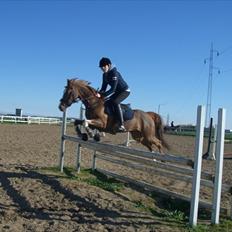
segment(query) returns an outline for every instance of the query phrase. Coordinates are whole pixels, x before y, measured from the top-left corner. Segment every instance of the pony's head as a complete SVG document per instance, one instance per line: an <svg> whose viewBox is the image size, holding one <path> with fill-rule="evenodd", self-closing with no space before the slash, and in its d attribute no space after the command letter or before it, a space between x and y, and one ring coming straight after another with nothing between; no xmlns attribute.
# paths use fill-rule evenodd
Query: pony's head
<svg viewBox="0 0 232 232"><path fill-rule="evenodd" d="M75 90L74 79L68 79L67 81L67 85L65 87L63 95L61 99L60 100L59 108L61 111L65 111L67 107L71 106L71 104L78 101L79 99L78 93Z"/></svg>
<svg viewBox="0 0 232 232"><path fill-rule="evenodd" d="M61 111L65 111L66 109L67 108L72 105L72 103L78 102L80 100L84 101L87 98L91 95L96 95L96 90L89 86L90 83L86 81L77 79L68 79L67 82L67 86L65 86L65 90L64 91L63 96L60 100L59 108Z"/></svg>

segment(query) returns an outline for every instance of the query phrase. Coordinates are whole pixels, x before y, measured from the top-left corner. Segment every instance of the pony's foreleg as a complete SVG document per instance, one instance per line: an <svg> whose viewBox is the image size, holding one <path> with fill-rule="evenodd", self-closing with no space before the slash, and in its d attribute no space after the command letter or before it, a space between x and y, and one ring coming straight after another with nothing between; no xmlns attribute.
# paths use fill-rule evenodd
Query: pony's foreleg
<svg viewBox="0 0 232 232"><path fill-rule="evenodd" d="M84 124L85 127L88 127L90 125L96 128L104 129L106 127L106 123L105 123L100 119L85 119L83 124Z"/></svg>
<svg viewBox="0 0 232 232"><path fill-rule="evenodd" d="M81 129L80 129L79 125L76 125L76 131L78 136L81 137L82 135Z"/></svg>
<svg viewBox="0 0 232 232"><path fill-rule="evenodd" d="M82 138L82 140L87 141L88 139L88 135L86 133L82 133L82 131L80 127L80 125L76 125L76 128L75 129L77 133L78 137Z"/></svg>
<svg viewBox="0 0 232 232"><path fill-rule="evenodd" d="M74 125L82 125L84 121L83 119L76 119L74 123Z"/></svg>
<svg viewBox="0 0 232 232"><path fill-rule="evenodd" d="M85 138L84 140L87 140L87 135L84 133L82 133L81 127L85 127L84 128L89 136L90 136L92 139L94 135L92 131L89 127L85 125L85 120L82 120L79 119L75 120L74 124L76 127L76 131L78 136L82 138L82 139Z"/></svg>
<svg viewBox="0 0 232 232"><path fill-rule="evenodd" d="M92 128L91 130L88 126L84 128L86 129L86 131L91 138L93 138L94 134Z"/></svg>
<svg viewBox="0 0 232 232"><path fill-rule="evenodd" d="M94 126L96 128L102 128L102 125L105 125L101 122L103 121L97 120L92 120L86 119L84 120L83 120L82 124L85 129L87 133L90 137L96 139L94 140L98 141L100 140L100 136L96 135L94 135L94 133L92 129L91 130L89 126Z"/></svg>

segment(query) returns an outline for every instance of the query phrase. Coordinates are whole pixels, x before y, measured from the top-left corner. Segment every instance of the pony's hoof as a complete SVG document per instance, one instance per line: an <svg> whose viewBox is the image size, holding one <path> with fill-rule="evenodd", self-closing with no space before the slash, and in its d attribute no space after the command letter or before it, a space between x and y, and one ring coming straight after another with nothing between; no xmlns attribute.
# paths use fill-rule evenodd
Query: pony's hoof
<svg viewBox="0 0 232 232"><path fill-rule="evenodd" d="M87 141L88 139L88 135L85 133L82 134L82 139L83 141Z"/></svg>
<svg viewBox="0 0 232 232"><path fill-rule="evenodd" d="M93 138L95 141L99 142L100 140L100 134L95 134Z"/></svg>

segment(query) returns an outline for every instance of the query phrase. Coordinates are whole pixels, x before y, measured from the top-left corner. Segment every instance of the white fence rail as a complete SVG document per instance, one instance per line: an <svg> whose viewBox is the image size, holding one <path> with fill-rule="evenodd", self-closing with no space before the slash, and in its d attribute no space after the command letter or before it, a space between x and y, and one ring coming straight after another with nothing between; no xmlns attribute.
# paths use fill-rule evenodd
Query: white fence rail
<svg viewBox="0 0 232 232"><path fill-rule="evenodd" d="M16 116L4 115L0 115L0 123L5 123L3 122L12 123L16 123L33 124L61 124L62 122L63 121L59 118L47 117L27 116Z"/></svg>

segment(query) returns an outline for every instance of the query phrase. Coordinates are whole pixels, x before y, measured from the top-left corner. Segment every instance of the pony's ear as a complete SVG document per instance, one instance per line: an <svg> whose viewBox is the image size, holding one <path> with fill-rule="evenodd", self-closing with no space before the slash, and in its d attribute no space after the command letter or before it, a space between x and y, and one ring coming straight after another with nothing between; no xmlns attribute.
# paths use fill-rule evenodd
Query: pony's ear
<svg viewBox="0 0 232 232"><path fill-rule="evenodd" d="M71 80L69 79L67 79L67 86L69 86Z"/></svg>

